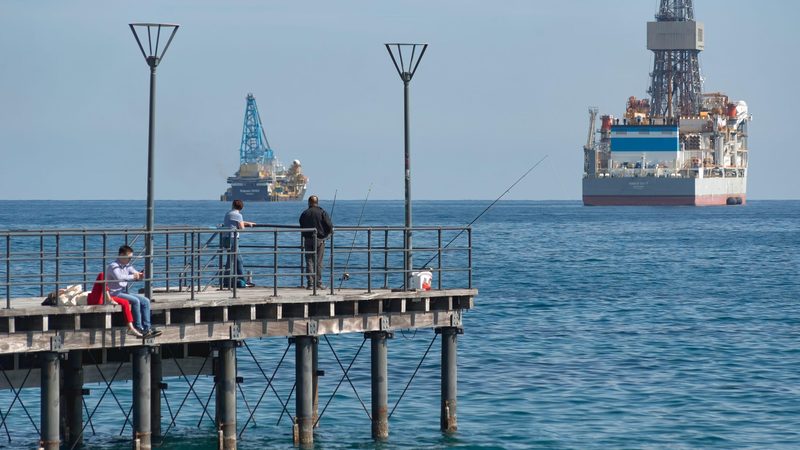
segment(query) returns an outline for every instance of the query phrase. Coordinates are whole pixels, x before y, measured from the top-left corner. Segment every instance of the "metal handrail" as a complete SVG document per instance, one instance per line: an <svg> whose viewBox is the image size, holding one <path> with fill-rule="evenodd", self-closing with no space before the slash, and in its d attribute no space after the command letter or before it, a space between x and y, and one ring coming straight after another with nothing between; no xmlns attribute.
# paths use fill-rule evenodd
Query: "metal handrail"
<svg viewBox="0 0 800 450"><path fill-rule="evenodd" d="M153 232L153 255L144 254L142 240L149 233L141 228L102 228L19 230L0 230L0 296L6 296L6 309L12 306L11 298L40 296L71 284L83 284L84 291L116 256L115 248L122 244L134 246L134 263L141 268L140 260L150 255L155 264L155 271L142 280L151 282L155 291L188 290L192 299L195 293L226 284L234 297L238 296L236 266L237 256L245 257L245 265L259 285L271 286L276 297L279 287L297 287L290 279L320 278L313 267L305 267L305 258L317 252L303 249L301 232L314 232L295 225L261 224L253 228L238 230L233 248L224 248L220 238L231 230L217 228L180 226L156 228ZM365 289L370 293L382 277L384 290L397 283L406 284L411 274L420 268L403 269L403 261L407 253L434 255L435 266L429 267L436 280L436 288L471 287L472 269L471 228L426 226L409 229L398 226L337 226L325 245L325 273L330 285L328 293L334 294L336 281L348 281L346 289ZM454 245L442 247L443 235L459 235L465 231L466 236ZM414 232L416 248L410 250L403 247L404 233ZM313 295L318 293L314 282ZM229 259L228 270L224 267Z"/></svg>

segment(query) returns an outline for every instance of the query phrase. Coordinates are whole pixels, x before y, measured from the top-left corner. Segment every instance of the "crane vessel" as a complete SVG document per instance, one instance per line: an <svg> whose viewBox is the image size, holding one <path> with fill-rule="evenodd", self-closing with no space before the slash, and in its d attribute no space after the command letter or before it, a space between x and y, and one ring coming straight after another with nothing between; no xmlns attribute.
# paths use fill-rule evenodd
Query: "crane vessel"
<svg viewBox="0 0 800 450"><path fill-rule="evenodd" d="M285 201L302 200L306 191L308 179L302 172L302 167L299 160L294 160L289 168L280 163L269 144L262 125L255 98L252 93L246 96L246 106L242 136L240 147L240 164L239 169L232 177L228 177L227 181L230 187L219 199L223 201L241 200L246 201Z"/></svg>

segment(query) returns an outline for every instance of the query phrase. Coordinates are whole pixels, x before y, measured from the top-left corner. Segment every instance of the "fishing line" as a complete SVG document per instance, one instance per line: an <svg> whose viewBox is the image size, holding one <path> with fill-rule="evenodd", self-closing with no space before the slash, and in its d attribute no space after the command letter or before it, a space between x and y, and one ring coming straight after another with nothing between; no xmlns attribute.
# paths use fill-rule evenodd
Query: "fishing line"
<svg viewBox="0 0 800 450"><path fill-rule="evenodd" d="M342 276L340 279L340 281L338 289L340 290L344 281L348 280L350 277L348 272L347 274L347 269L349 265L349 261L354 247L358 231L359 230L355 230L352 241L350 250L348 254ZM373 183L370 183L368 190L362 205L361 211L356 227L357 228L361 226L363 216L367 202L373 186Z"/></svg>
<svg viewBox="0 0 800 450"><path fill-rule="evenodd" d="M500 200L508 193L530 173L550 155L545 155L513 183L498 197L467 225L442 248L443 250L450 246L453 242L486 213ZM434 255L425 263L420 267L423 268L435 259L439 255Z"/></svg>

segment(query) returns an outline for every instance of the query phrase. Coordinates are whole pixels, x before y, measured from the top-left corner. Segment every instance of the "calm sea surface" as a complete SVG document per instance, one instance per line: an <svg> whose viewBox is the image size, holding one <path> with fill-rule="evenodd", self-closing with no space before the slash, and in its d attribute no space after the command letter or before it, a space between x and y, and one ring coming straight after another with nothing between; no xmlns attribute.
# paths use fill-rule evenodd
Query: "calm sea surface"
<svg viewBox="0 0 800 450"><path fill-rule="evenodd" d="M438 433L439 349L438 341L390 421L391 441L376 446L370 439L370 423L352 389L345 381L325 414L316 436L317 448L711 448L800 448L800 201L753 201L744 207L583 207L577 202L508 202L500 202L474 226L474 282L480 293L464 320L465 334L459 338L459 433L447 438ZM4 202L0 202L0 228L139 226L144 223L144 201L88 201ZM256 426L245 431L240 449L291 448L291 428L278 402L269 392L256 413ZM434 335L431 331L398 333L390 343L390 405L395 402ZM210 419L201 420L202 408L190 394L162 449L214 448L215 433ZM213 225L220 222L228 206L219 202L158 201L155 220L161 224ZM129 426L120 437L124 416L108 393L86 433L90 448L128 448ZM490 202L430 202L414 203L415 225L465 225ZM38 435L18 403L8 418L11 442L0 427L0 448L33 448ZM244 219L264 223L295 223L302 204L246 204ZM403 201L370 201L365 207L364 224L402 225ZM247 351L239 350L239 365L248 406L253 407L265 384ZM327 400L342 374L324 340L320 347L321 403ZM263 369L271 373L287 346L284 339L248 342ZM369 354L362 350L351 375L360 396L369 408ZM358 201L337 201L333 220L340 225L356 225L362 204ZM346 365L363 342L360 334L333 337L330 341ZM293 384L294 364L292 350L276 378L276 387L285 400ZM171 378L167 394L174 413L187 393L186 383ZM38 426L38 390L25 390L21 398ZM114 391L126 412L130 404L130 383L120 383ZM104 386L92 385L86 404L91 411L99 399ZM211 389L211 379L197 381L197 394L205 401ZM14 397L3 391L0 401L3 416ZM248 407L239 397L239 426L243 425Z"/></svg>

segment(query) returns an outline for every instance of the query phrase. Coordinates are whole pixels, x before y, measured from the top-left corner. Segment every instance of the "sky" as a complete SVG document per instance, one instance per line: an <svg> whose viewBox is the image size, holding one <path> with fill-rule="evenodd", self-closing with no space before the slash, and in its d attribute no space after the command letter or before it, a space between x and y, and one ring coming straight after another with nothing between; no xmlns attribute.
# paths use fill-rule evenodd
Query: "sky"
<svg viewBox="0 0 800 450"><path fill-rule="evenodd" d="M226 178L237 170L246 94L254 93L270 144L283 163L299 158L309 179L309 192L324 198L363 199L372 184L371 199L403 199L403 86L382 43L389 42L426 42L430 45L410 86L412 191L413 199L494 199L539 159L547 159L504 198L540 200L579 200L581 195L582 147L586 139L589 105L621 117L628 96L646 97L653 56L645 47L646 23L655 15L658 0L478 1L474 0L346 1L51 1L1 0L0 5L0 199L145 199L146 191L149 70L128 27L130 22L170 22L182 25L157 71L155 190L156 200L216 200L226 189ZM800 199L800 162L795 115L800 106L798 47L800 43L800 1L695 0L695 17L706 25L706 46L700 60L705 92L724 91L733 99L747 101L751 112L749 199Z"/></svg>

